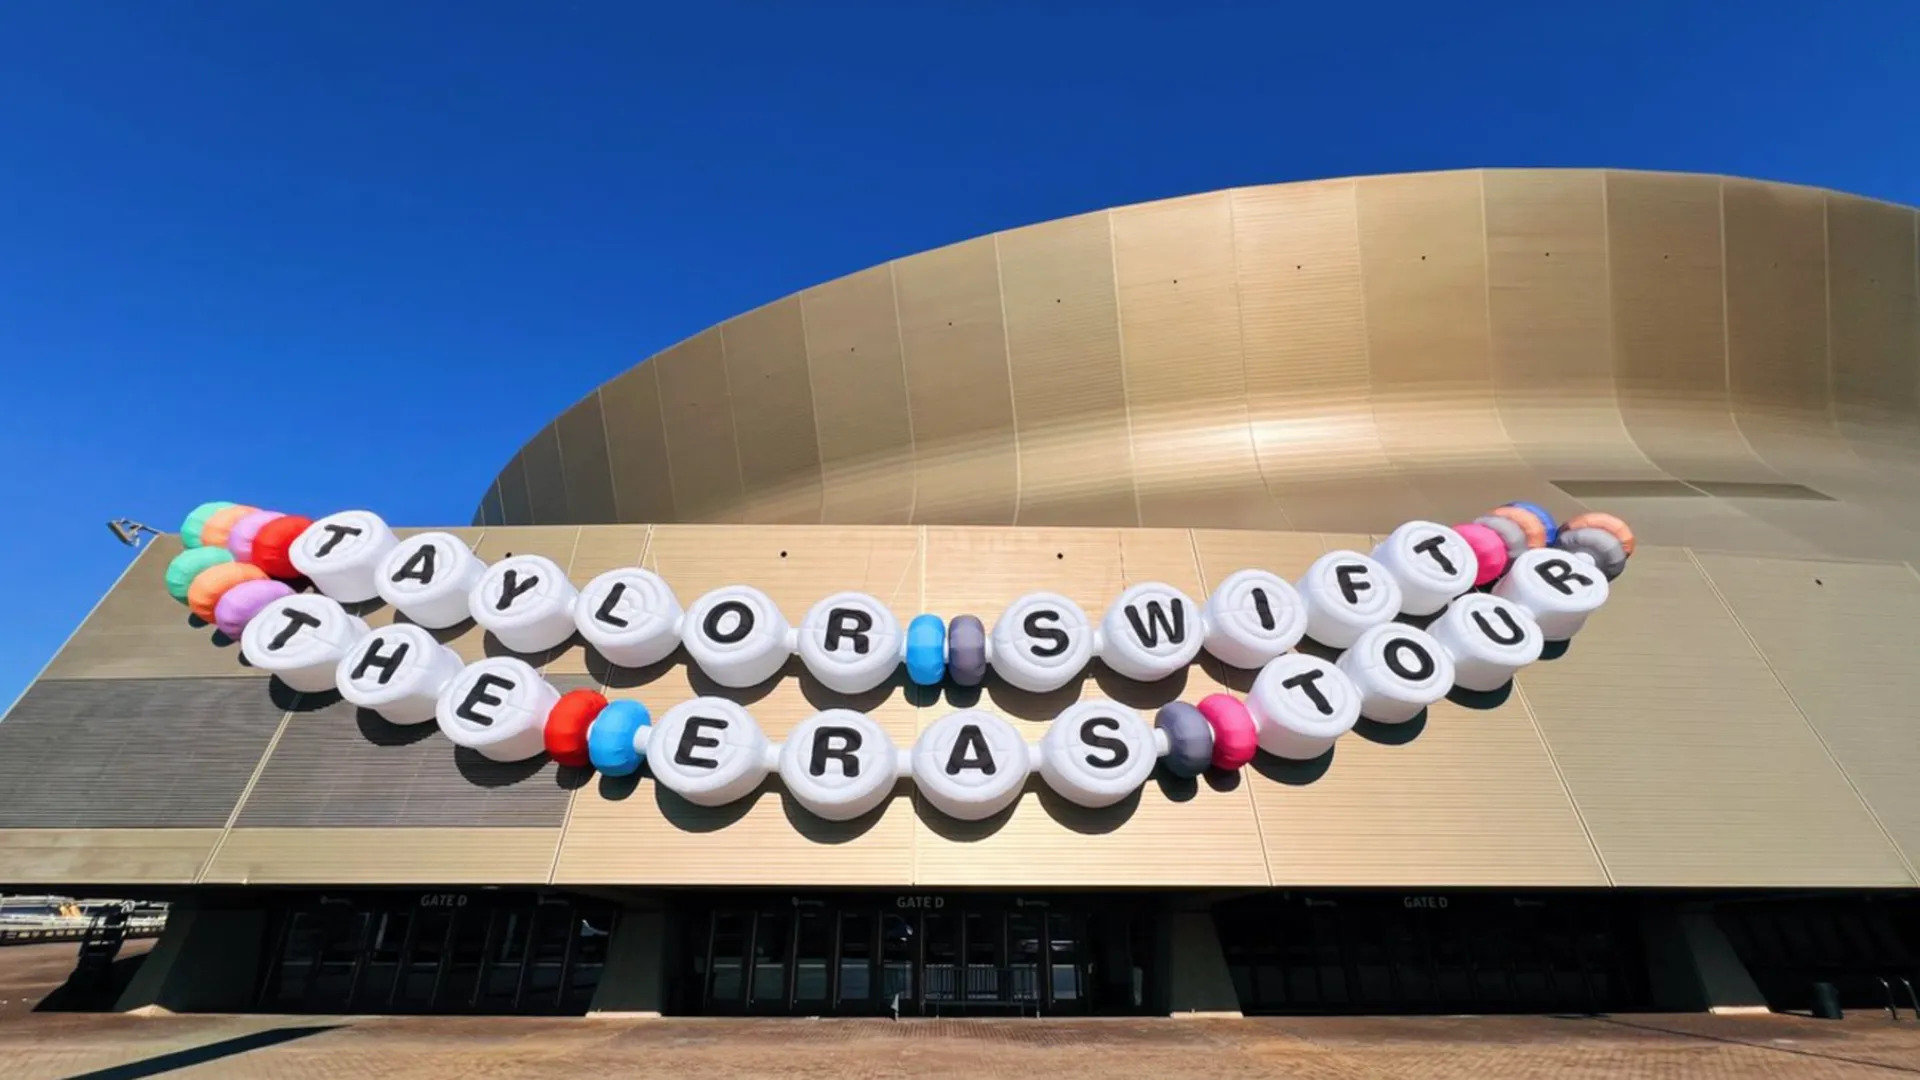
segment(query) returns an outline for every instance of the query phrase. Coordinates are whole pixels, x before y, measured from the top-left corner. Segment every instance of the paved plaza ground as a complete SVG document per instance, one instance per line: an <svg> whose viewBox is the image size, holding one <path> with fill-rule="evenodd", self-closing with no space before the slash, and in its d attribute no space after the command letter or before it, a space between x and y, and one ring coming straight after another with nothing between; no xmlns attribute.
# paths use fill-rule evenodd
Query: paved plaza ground
<svg viewBox="0 0 1920 1080"><path fill-rule="evenodd" d="M1862 1014L1837 1023L1790 1017L1651 1016L1606 1018L1395 1018L1385 1019L848 1021L134 1016L43 1013L0 1019L0 1075L13 1080L174 1078L361 1078L652 1077L745 1078L1032 1078L1082 1080L1286 1077L1488 1079L1497 1077L1848 1078L1920 1076L1920 1022Z"/></svg>
<svg viewBox="0 0 1920 1080"><path fill-rule="evenodd" d="M827 1080L897 1077L913 1080L1089 1080L1283 1077L1495 1080L1506 1077L1817 1078L1920 1077L1920 1019L1862 1011L1836 1023L1793 1016L1666 1015L1603 1017L1267 1018L1240 1020L786 1020L128 1015L57 1011L76 946L54 944L0 948L0 1080L187 1078L440 1078L466 1080L643 1076L711 1080L757 1077ZM122 954L130 962L151 944L137 941Z"/></svg>

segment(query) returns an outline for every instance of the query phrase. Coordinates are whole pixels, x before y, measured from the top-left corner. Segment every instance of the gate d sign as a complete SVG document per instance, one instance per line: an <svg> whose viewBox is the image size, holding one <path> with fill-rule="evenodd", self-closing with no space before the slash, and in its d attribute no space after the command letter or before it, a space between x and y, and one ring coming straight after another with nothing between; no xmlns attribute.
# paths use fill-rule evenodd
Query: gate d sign
<svg viewBox="0 0 1920 1080"><path fill-rule="evenodd" d="M1035 592L1020 597L997 619L988 643L988 662L1007 684L1032 693L1046 693L1065 685L1084 669L1094 652L1094 634L1086 614L1075 602L1055 592Z"/></svg>
<svg viewBox="0 0 1920 1080"><path fill-rule="evenodd" d="M412 622L431 629L446 629L470 618L469 595L487 569L465 542L447 532L426 532L401 540L385 557L378 568L375 582L379 597L400 611Z"/></svg>
<svg viewBox="0 0 1920 1080"><path fill-rule="evenodd" d="M844 708L820 712L797 725L780 750L779 773L791 796L811 813L829 821L845 821L860 817L886 801L899 778L911 772L907 755L899 754L884 730L866 714Z"/></svg>
<svg viewBox="0 0 1920 1080"><path fill-rule="evenodd" d="M1038 747L1039 771L1052 790L1078 805L1093 808L1109 807L1136 791L1149 777L1159 756L1153 731L1135 711L1102 701L1087 701L1070 707L1053 720Z"/></svg>
<svg viewBox="0 0 1920 1080"><path fill-rule="evenodd" d="M1026 743L1008 721L995 714L977 710L965 710L942 717L921 734L911 753L911 772L923 796L939 811L958 820L981 821L1006 808L1017 799L1032 768L1031 754Z"/></svg>
<svg viewBox="0 0 1920 1080"><path fill-rule="evenodd" d="M575 631L574 611L579 593L557 564L542 555L513 555L488 568L469 593L469 610L475 621L509 650L520 654L537 654L564 644Z"/></svg>
<svg viewBox="0 0 1920 1080"><path fill-rule="evenodd" d="M1103 619L1096 650L1108 667L1125 677L1143 682L1159 681L1187 667L1198 654L1205 631L1193 601L1172 585L1150 581L1130 587L1108 609Z"/></svg>
<svg viewBox="0 0 1920 1080"><path fill-rule="evenodd" d="M776 751L752 716L739 704L717 697L700 697L673 707L655 724L649 740L648 762L657 781L696 806L719 806L749 795L778 764Z"/></svg>

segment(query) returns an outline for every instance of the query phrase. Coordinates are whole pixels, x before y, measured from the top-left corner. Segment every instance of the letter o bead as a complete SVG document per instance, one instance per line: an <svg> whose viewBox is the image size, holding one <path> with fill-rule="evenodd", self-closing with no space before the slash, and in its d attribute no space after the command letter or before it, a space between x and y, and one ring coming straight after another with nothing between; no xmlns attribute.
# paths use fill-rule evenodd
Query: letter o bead
<svg viewBox="0 0 1920 1080"><path fill-rule="evenodd" d="M1167 745L1163 760L1169 773L1177 778L1190 779L1197 777L1210 766L1213 756L1213 729L1203 714L1190 703L1174 702L1161 707L1156 714L1155 727L1163 734Z"/></svg>
<svg viewBox="0 0 1920 1080"><path fill-rule="evenodd" d="M1257 728L1246 707L1231 695L1215 693L1198 702L1198 710L1206 719L1213 731L1213 753L1211 763L1214 768L1230 771L1239 769L1250 762L1258 749Z"/></svg>
<svg viewBox="0 0 1920 1080"><path fill-rule="evenodd" d="M1404 624L1394 623L1370 629L1336 663L1360 692L1360 715L1380 723L1403 723L1419 715L1427 706L1443 698L1454 683L1455 673L1450 654L1426 632Z"/></svg>
<svg viewBox="0 0 1920 1080"><path fill-rule="evenodd" d="M591 759L588 743L588 732L594 720L608 705L607 699L596 690L581 688L563 693L549 712L543 731L544 744L548 754L557 763L564 766L580 767L589 766Z"/></svg>
<svg viewBox="0 0 1920 1080"><path fill-rule="evenodd" d="M1286 760L1309 761L1318 758L1333 747L1338 738L1352 730L1360 715L1360 695L1346 675L1335 665L1311 654L1289 653L1268 663L1256 678L1247 698L1247 707L1256 724L1258 743L1268 753Z"/></svg>
<svg viewBox="0 0 1920 1080"><path fill-rule="evenodd" d="M696 600L683 620L682 639L690 657L706 676L722 687L743 689L763 683L777 674L793 651L793 636L784 614L765 592L749 586L731 585L714 589Z"/></svg>
<svg viewBox="0 0 1920 1080"><path fill-rule="evenodd" d="M438 725L450 740L495 761L512 762L534 757L545 751L544 724L561 694L524 661L513 657L490 657L466 666L443 690L435 706Z"/></svg>
<svg viewBox="0 0 1920 1080"><path fill-rule="evenodd" d="M790 795L806 810L827 821L850 821L879 807L890 795L900 774L898 754L886 732L867 715L847 708L819 712L795 726L780 750L779 773Z"/></svg>
<svg viewBox="0 0 1920 1080"><path fill-rule="evenodd" d="M610 702L591 720L587 732L587 749L591 765L605 776L619 778L634 774L639 770L650 741L650 718L648 710L638 701L622 699Z"/></svg>

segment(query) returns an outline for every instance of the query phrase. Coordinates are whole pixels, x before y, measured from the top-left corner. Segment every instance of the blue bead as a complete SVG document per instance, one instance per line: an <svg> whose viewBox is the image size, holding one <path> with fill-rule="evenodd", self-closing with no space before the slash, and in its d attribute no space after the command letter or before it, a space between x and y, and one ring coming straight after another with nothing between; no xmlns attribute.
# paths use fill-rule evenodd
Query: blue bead
<svg viewBox="0 0 1920 1080"><path fill-rule="evenodd" d="M1558 527L1552 515L1542 507L1535 503L1520 501L1514 501L1506 505L1527 511L1538 519L1544 528L1546 537L1546 543L1550 546L1556 542L1558 533Z"/></svg>
<svg viewBox="0 0 1920 1080"><path fill-rule="evenodd" d="M595 718L589 727L587 740L590 762L594 768L609 777L625 777L637 771L644 755L634 747L635 734L642 728L650 726L650 715L646 707L637 701L621 699L609 703Z"/></svg>
<svg viewBox="0 0 1920 1080"><path fill-rule="evenodd" d="M915 617L907 627L905 661L910 679L918 686L937 686L945 676L945 628L940 617L930 614L922 614Z"/></svg>

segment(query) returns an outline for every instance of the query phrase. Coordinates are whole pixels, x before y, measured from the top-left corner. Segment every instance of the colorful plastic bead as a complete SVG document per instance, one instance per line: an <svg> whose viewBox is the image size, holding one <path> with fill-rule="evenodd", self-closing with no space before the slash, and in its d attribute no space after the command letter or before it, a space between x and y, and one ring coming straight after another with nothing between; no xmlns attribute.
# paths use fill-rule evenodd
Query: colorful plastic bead
<svg viewBox="0 0 1920 1080"><path fill-rule="evenodd" d="M939 684L944 677L946 668L945 653L945 625L939 617L931 614L920 614L909 623L906 634L905 661L909 677L917 686L932 686Z"/></svg>

